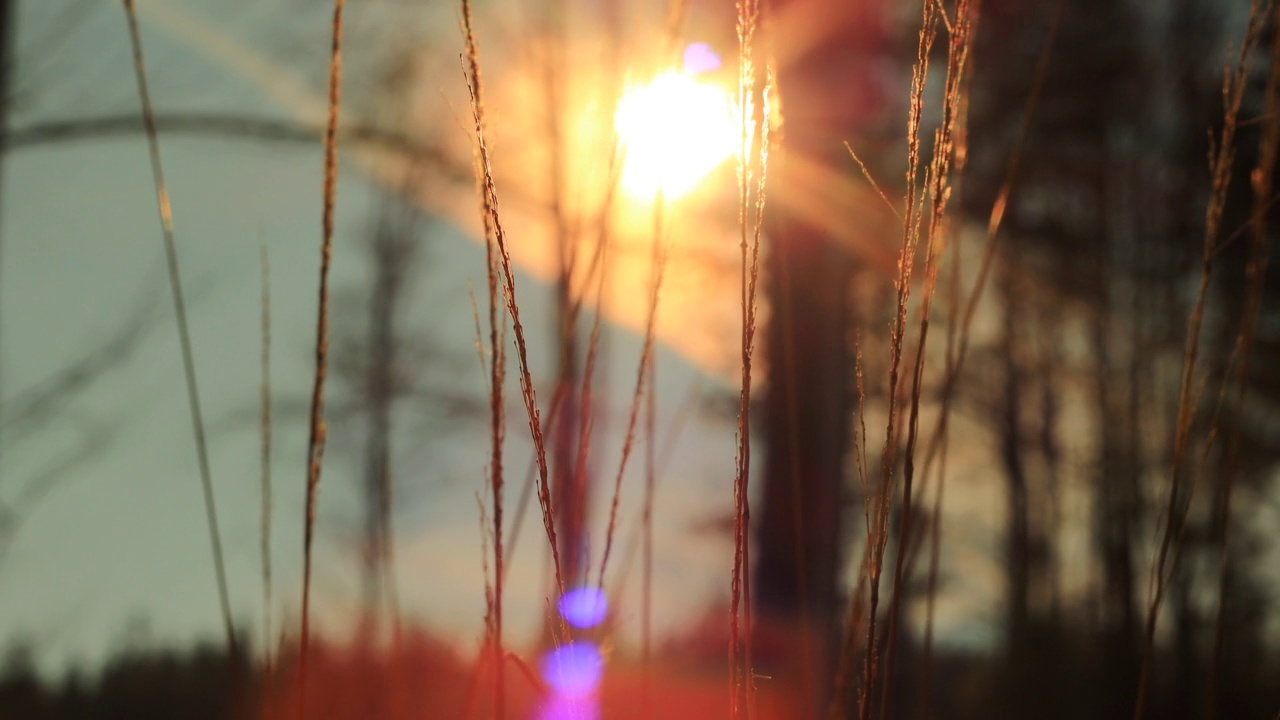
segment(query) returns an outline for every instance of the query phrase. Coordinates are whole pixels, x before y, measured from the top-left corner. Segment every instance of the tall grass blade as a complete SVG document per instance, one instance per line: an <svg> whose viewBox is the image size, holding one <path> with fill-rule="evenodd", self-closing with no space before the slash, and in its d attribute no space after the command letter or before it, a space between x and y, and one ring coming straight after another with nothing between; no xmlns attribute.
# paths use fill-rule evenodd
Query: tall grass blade
<svg viewBox="0 0 1280 720"><path fill-rule="evenodd" d="M231 614L224 563L203 418L197 384L196 372L177 255L171 204L163 172L155 119L147 82L142 44L134 0L123 0L127 17L136 78L149 150L151 166L161 224L173 305L177 322L184 374L201 482L220 605L228 649L233 658L238 657L237 643Z"/></svg>
<svg viewBox="0 0 1280 720"><path fill-rule="evenodd" d="M1252 241L1245 273L1246 292L1243 313L1233 350L1237 359L1235 405L1242 412L1249 385L1250 361L1264 298L1270 250L1266 222L1274 184L1274 174L1280 151L1280 18L1280 5L1273 10L1273 34L1269 69L1264 92L1264 124L1258 160L1252 175L1253 202L1252 215ZM1219 552L1218 593L1209 670L1206 688L1206 720L1215 720L1217 716L1228 612L1232 560L1230 553L1231 503L1236 476L1238 471L1242 430L1238 422L1231 428L1222 488L1220 516L1217 520Z"/></svg>
<svg viewBox="0 0 1280 720"><path fill-rule="evenodd" d="M1134 706L1134 720L1145 718L1154 651L1154 638L1166 589L1177 564L1178 552L1198 474L1184 484L1186 456L1192 422L1200 394L1196 389L1201 336L1213 264L1235 159L1235 137L1238 126L1238 116L1248 84L1248 62L1260 36L1265 19L1262 0L1252 0L1249 17L1234 67L1228 69L1223 81L1223 128L1212 144L1210 156L1211 188L1206 210L1199 285L1195 303L1188 321L1173 445L1173 454L1167 500L1163 515L1156 556L1153 560L1142 648L1142 657Z"/></svg>
<svg viewBox="0 0 1280 720"><path fill-rule="evenodd" d="M260 428L261 450L261 535L260 550L262 573L264 650L266 654L266 669L269 680L273 663L270 651L272 644L272 571L270 542L272 522L271 452L272 446L271 391L271 378L270 374L271 348L270 272L267 246L264 241L261 250L262 292L261 299L261 413Z"/></svg>
<svg viewBox="0 0 1280 720"><path fill-rule="evenodd" d="M303 553L303 577L297 713L299 720L305 720L310 626L311 584L313 544L318 494L327 430L324 418L324 389L328 368L329 322L329 281L333 242L337 177L337 137L341 92L343 11L346 0L334 0L328 91L328 117L324 142L324 178L322 190L322 231L319 279L314 381L311 400L308 451Z"/></svg>

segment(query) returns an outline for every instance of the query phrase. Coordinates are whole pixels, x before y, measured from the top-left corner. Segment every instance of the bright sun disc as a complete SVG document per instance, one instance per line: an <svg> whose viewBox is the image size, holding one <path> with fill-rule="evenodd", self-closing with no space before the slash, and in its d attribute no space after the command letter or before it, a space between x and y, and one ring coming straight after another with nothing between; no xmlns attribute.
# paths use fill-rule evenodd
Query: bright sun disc
<svg viewBox="0 0 1280 720"><path fill-rule="evenodd" d="M688 193L705 176L736 152L738 132L734 119L735 107L727 91L678 71L669 71L658 76L646 85L630 88L620 100L615 117L615 127L626 153L620 180L623 191L635 199L650 200L661 190L664 198L671 199Z"/></svg>

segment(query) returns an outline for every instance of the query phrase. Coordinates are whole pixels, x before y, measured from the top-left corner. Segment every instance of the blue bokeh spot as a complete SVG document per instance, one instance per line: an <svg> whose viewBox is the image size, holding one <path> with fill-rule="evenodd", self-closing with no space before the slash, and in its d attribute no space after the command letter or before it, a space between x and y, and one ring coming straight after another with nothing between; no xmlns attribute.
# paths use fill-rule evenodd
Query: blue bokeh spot
<svg viewBox="0 0 1280 720"><path fill-rule="evenodd" d="M593 627L601 623L606 616L608 607L606 598L603 592L596 588L585 587L569 591L562 597L559 603L560 613L569 624L577 628L583 629Z"/></svg>
<svg viewBox="0 0 1280 720"><path fill-rule="evenodd" d="M585 642L570 642L549 652L543 656L540 666L542 676L558 695L565 697L580 697L591 693L597 689L603 673L603 660L598 649L594 644Z"/></svg>

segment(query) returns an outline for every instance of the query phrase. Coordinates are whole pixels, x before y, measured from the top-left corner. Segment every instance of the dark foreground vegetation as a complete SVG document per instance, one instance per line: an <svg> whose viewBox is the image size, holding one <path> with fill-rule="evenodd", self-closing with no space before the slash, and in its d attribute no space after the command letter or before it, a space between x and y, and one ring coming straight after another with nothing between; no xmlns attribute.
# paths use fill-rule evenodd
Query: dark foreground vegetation
<svg viewBox="0 0 1280 720"><path fill-rule="evenodd" d="M55 682L38 677L25 650L10 652L0 678L0 717L9 720L260 720L292 717L297 690L296 665L286 658L269 673L245 657L231 657L215 643L180 652L168 649L124 649L113 655L99 672L74 672ZM933 650L933 672L927 689L912 668L920 666L920 647L903 649L904 671L897 675L894 704L901 717L919 717L927 711L934 717L959 719L1020 718L1062 719L1126 717L1122 709L1132 700L1116 675L1117 661L1094 647L1086 635L1058 627L1039 628L1034 651L1016 663L987 654ZM484 670L424 633L406 629L397 650L379 651L358 641L345 645L317 644L308 691L314 716L323 720L395 720L484 717ZM653 717L692 720L728 718L724 700L723 632L673 640L663 653L654 677ZM1271 718L1280 685L1276 656L1254 647L1245 662L1225 668L1221 718ZM1179 720L1205 717L1203 683L1185 677L1179 663L1189 659L1170 656L1157 659L1165 671L1155 681L1151 716ZM633 658L616 658L602 689L603 718L642 719L640 669ZM535 718L542 689L511 660L508 717ZM761 680L760 718L779 720L796 717L794 701ZM1202 666L1207 657L1189 658Z"/></svg>

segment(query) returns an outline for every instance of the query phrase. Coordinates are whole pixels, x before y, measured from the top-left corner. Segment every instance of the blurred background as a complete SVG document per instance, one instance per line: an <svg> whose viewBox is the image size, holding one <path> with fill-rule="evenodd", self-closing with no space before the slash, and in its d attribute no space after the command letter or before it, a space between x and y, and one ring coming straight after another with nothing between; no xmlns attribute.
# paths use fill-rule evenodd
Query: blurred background
<svg viewBox="0 0 1280 720"><path fill-rule="evenodd" d="M484 84L485 140L545 443L531 439L509 311L489 315L489 272L460 4L398 0L346 3L326 413L329 435L315 527L308 718L607 717L1274 718L1280 709L1280 293L1276 268L1277 8L1247 0L777 0L764 6L752 49L740 55L743 2L481 1L472 8ZM0 0L0 719L257 718L296 712L308 431L314 360L332 2L317 0L136 0L156 135L145 131L125 6L102 0ZM602 588L609 612L599 625L571 633L599 650L600 673L582 704L564 710L543 653L563 642L549 528L566 585ZM164 160L213 493L204 494L147 141L155 138ZM495 568L495 519L491 316L505 360L501 566ZM761 241L751 372L743 373L744 249ZM742 94L758 100L746 123L769 131L743 163ZM749 599L749 651L734 647L737 611ZM748 588L734 589L740 523ZM502 625L494 636L494 580L502 574ZM755 82L740 83L740 58L755 59ZM745 479L750 514L734 500Z"/></svg>

